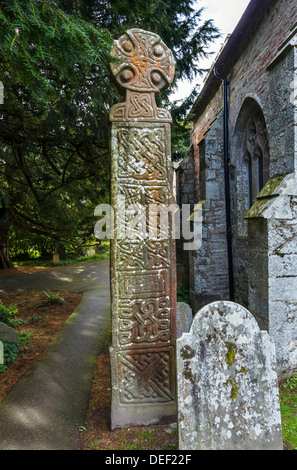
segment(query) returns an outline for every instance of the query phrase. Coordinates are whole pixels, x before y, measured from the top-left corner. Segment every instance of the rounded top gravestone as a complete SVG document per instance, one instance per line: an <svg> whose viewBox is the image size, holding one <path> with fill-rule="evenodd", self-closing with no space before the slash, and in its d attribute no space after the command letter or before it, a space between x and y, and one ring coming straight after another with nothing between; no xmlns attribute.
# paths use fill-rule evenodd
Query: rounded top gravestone
<svg viewBox="0 0 297 470"><path fill-rule="evenodd" d="M271 450L282 449L281 421L276 368L275 347L266 331L261 331L251 313L241 305L227 301L217 301L202 308L195 316L190 331L177 340L177 353L179 445L181 450Z"/></svg>

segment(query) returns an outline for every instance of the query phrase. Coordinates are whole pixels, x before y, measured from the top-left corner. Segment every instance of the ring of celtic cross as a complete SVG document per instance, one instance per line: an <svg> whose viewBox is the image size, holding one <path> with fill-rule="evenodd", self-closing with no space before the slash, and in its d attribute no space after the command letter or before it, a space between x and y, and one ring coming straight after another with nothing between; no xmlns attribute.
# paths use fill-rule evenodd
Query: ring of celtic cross
<svg viewBox="0 0 297 470"><path fill-rule="evenodd" d="M118 84L125 89L136 92L153 92L157 93L167 88L173 81L175 70L175 64L172 52L164 43L157 34L139 29L131 29L114 42L111 54L114 58L119 59L111 63L111 70Z"/></svg>

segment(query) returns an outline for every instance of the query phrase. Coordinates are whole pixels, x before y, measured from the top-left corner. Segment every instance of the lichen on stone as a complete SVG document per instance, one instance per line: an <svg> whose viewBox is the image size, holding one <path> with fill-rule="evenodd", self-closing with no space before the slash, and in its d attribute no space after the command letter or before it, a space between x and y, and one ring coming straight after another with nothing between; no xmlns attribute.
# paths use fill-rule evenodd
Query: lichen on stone
<svg viewBox="0 0 297 470"><path fill-rule="evenodd" d="M244 218L252 218L261 217L264 210L266 209L268 204L270 200L270 198L264 198L266 199L261 199L256 201L246 214Z"/></svg>
<svg viewBox="0 0 297 470"><path fill-rule="evenodd" d="M230 378L225 382L223 384L224 386L228 386L231 385L231 389L230 398L231 400L235 400L238 396L238 391L240 387L239 385L234 378Z"/></svg>
<svg viewBox="0 0 297 470"><path fill-rule="evenodd" d="M195 355L195 351L189 346L187 345L182 348L180 353L182 358L185 359L192 359Z"/></svg>
<svg viewBox="0 0 297 470"><path fill-rule="evenodd" d="M258 196L258 198L276 196L277 194L276 192L278 188L284 179L286 175L280 175L282 176L277 176L270 179L261 191Z"/></svg>
<svg viewBox="0 0 297 470"><path fill-rule="evenodd" d="M232 343L228 343L227 345L228 349L226 355L226 363L227 361L228 369L236 360L236 349Z"/></svg>
<svg viewBox="0 0 297 470"><path fill-rule="evenodd" d="M287 175L282 175L271 178L260 192L257 197L256 201L248 211L245 215L245 218L252 218L261 217L263 212L267 207L271 198L275 197L279 195L278 189L286 176Z"/></svg>
<svg viewBox="0 0 297 470"><path fill-rule="evenodd" d="M183 374L186 380L190 381L193 386L195 383L195 377L193 375L192 371L190 367L190 361L185 361L184 365L184 369Z"/></svg>

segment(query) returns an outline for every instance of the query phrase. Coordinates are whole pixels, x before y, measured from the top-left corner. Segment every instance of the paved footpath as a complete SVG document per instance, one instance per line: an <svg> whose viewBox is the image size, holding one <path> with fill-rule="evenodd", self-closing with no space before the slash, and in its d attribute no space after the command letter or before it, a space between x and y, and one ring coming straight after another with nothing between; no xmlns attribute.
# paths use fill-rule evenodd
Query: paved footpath
<svg viewBox="0 0 297 470"><path fill-rule="evenodd" d="M79 434L79 427L84 426L88 407L90 389L97 358L108 341L111 327L109 282L109 260L103 260L98 262L26 274L15 275L0 279L0 292L7 292L49 290L65 290L83 293L82 301L57 333L45 359L33 367L0 404L0 450L72 450L77 448L75 442Z"/></svg>

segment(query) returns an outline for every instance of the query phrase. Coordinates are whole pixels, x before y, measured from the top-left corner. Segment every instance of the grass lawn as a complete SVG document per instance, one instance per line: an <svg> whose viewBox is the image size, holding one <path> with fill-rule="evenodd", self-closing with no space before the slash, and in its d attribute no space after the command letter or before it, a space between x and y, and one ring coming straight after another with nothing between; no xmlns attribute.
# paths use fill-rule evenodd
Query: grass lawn
<svg viewBox="0 0 297 470"><path fill-rule="evenodd" d="M71 252L70 253L66 251L66 259L55 262L51 259L44 259L39 256L39 252L33 250L27 254L27 259L23 260L17 259L12 258L14 266L42 267L55 267L72 265L93 262L104 259L108 259L110 255L110 240L102 240L101 244L97 253L91 256L78 256Z"/></svg>
<svg viewBox="0 0 297 470"><path fill-rule="evenodd" d="M286 378L280 382L279 390L280 394L280 401L282 421L282 428L284 448L287 450L297 450L297 375L292 376L294 377Z"/></svg>
<svg viewBox="0 0 297 470"><path fill-rule="evenodd" d="M50 267L63 266L87 263L109 258L109 251L107 251L102 253L87 257L85 256L74 258L70 258L65 260L61 260L58 262L54 262L51 260L33 259L22 261L15 262L14 265L23 266L46 266Z"/></svg>

